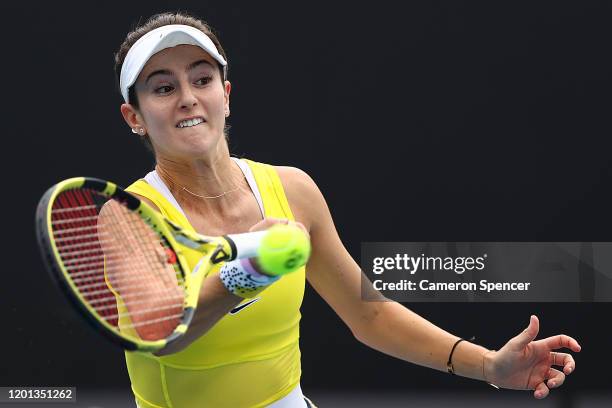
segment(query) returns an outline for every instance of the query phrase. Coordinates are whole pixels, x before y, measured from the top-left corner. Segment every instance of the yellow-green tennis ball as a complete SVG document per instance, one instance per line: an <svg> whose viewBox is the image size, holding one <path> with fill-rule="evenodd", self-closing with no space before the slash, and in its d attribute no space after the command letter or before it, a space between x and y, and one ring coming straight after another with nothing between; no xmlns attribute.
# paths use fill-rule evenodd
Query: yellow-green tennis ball
<svg viewBox="0 0 612 408"><path fill-rule="evenodd" d="M265 273L271 275L282 275L292 272L305 265L310 255L310 242L306 234L298 227L294 225L280 224L276 224L267 230L268 231L264 237L258 250L258 263Z"/></svg>

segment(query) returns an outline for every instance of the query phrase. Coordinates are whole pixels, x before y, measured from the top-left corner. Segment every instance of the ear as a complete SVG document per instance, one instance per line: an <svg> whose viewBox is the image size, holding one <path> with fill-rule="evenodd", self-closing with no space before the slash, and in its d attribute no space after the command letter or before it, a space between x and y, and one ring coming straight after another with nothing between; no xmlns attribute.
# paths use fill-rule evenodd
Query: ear
<svg viewBox="0 0 612 408"><path fill-rule="evenodd" d="M231 84L228 80L224 81L224 106L226 114L226 116L229 116L230 108L230 102Z"/></svg>
<svg viewBox="0 0 612 408"><path fill-rule="evenodd" d="M144 122L139 112L130 104L124 102L120 108L121 113L125 121L132 130L139 129L144 129Z"/></svg>

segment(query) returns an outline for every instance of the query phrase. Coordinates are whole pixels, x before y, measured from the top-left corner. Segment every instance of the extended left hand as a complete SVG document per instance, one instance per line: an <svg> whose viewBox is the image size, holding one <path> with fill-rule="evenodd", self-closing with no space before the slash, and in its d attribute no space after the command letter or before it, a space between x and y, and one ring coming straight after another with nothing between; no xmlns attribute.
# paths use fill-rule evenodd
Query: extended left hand
<svg viewBox="0 0 612 408"><path fill-rule="evenodd" d="M575 352L579 352L581 347L576 340L566 335L558 335L539 340L534 342L539 330L539 319L535 316L531 316L530 323L528 327L518 335L510 340L497 352L492 351L485 353L484 372L487 381L500 387L513 389L534 390L534 398L544 398L548 395L551 388L555 388L562 385L567 375L575 370L575 362L571 354L552 351L563 348L567 348ZM554 366L563 367L561 372Z"/></svg>

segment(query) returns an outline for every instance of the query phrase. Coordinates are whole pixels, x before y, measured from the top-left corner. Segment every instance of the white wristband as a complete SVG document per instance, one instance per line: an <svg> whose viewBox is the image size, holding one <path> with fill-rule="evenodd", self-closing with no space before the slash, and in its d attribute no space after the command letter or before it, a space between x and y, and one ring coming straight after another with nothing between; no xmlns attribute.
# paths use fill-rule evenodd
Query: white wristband
<svg viewBox="0 0 612 408"><path fill-rule="evenodd" d="M280 276L271 276L262 274L256 271L248 258L242 258L225 264L221 269L219 275L221 280L224 285L230 292L239 297L248 298L254 297L266 288L271 284L280 279Z"/></svg>

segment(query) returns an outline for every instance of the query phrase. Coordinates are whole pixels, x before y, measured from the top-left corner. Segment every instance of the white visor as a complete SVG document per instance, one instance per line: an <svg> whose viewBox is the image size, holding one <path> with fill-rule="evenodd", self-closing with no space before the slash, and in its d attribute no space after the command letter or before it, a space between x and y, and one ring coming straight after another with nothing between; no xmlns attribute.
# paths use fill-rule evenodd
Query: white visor
<svg viewBox="0 0 612 408"><path fill-rule="evenodd" d="M180 45L194 45L200 47L218 62L224 69L224 78L227 67L227 62L220 54L212 41L208 36L198 29L187 25L166 25L150 31L135 42L128 52L122 65L120 77L120 87L121 93L126 103L129 103L128 90L135 82L143 68L148 61L153 55L162 50Z"/></svg>

